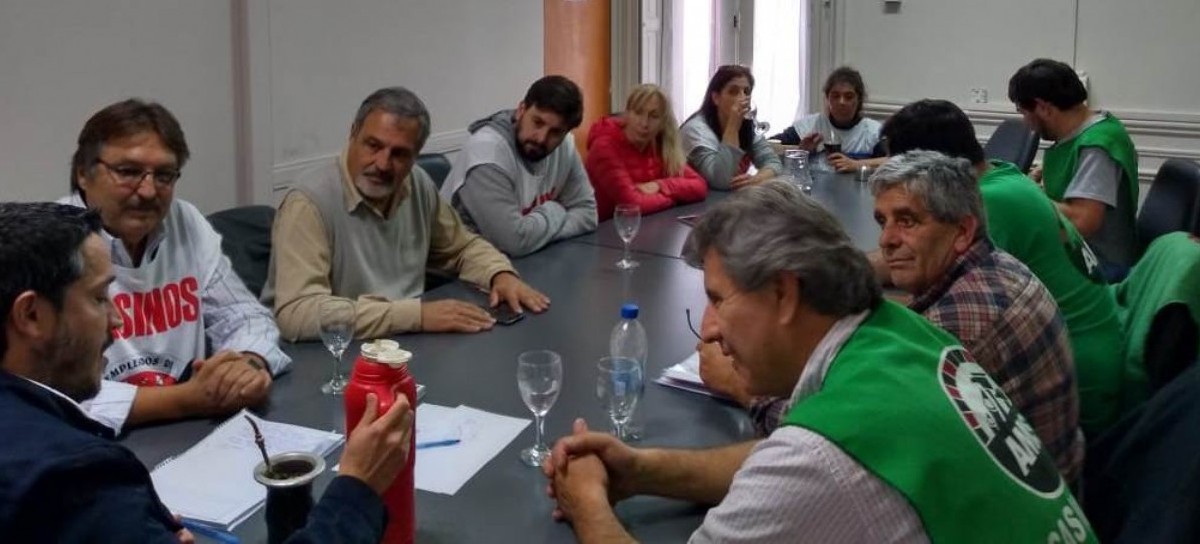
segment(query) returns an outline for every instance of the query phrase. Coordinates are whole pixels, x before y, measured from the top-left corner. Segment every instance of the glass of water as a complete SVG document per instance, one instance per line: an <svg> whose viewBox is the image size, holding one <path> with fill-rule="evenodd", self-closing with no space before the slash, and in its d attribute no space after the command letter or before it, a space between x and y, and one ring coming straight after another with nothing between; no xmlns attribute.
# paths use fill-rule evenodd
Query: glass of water
<svg viewBox="0 0 1200 544"><path fill-rule="evenodd" d="M562 377L562 366L560 354L546 349L522 352L518 357L517 381L522 400L535 416L536 430L536 443L520 452L520 460L530 466L539 467L550 454L550 449L544 444L544 417L555 403L561 387Z"/></svg>
<svg viewBox="0 0 1200 544"><path fill-rule="evenodd" d="M614 224L618 235L623 243L623 258L615 264L619 269L631 269L637 267L639 263L631 259L629 245L635 237L640 227L641 212L639 206L632 204L622 204L615 207Z"/></svg>
<svg viewBox="0 0 1200 544"><path fill-rule="evenodd" d="M321 386L322 393L329 395L342 395L347 383L347 378L342 368L342 357L353 336L355 320L355 309L354 302L348 299L340 298L329 298L320 302L318 310L319 314L319 325L321 339L334 358L333 370L331 380Z"/></svg>
<svg viewBox="0 0 1200 544"><path fill-rule="evenodd" d="M596 391L603 410L607 413L613 425L613 434L624 441L628 437L627 424L632 416L642 395L644 385L642 367L636 359L625 357L602 357L597 364L598 374Z"/></svg>
<svg viewBox="0 0 1200 544"><path fill-rule="evenodd" d="M808 152L800 149L793 149L785 151L784 160L784 167L786 174L791 182L807 194L812 193L813 181L807 165Z"/></svg>

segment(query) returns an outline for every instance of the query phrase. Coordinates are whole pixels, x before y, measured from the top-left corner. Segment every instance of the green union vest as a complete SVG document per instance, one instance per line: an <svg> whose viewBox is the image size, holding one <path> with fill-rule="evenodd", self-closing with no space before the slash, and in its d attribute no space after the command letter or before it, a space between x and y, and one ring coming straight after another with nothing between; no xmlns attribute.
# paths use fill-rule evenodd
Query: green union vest
<svg viewBox="0 0 1200 544"><path fill-rule="evenodd" d="M1099 271L1098 259L1071 222L1064 217L1036 184L1010 163L993 160L979 181L989 236L998 247L1013 255L1030 269L1050 292L1063 314L1075 359L1080 410L1080 425L1086 433L1098 433L1115 421L1119 414L1125 339L1115 300Z"/></svg>
<svg viewBox="0 0 1200 544"><path fill-rule="evenodd" d="M872 473L903 494L915 510L932 542L1056 542L1060 543L1097 542L1092 530L1035 432L992 379L950 335L913 312L886 300L853 332L833 360L820 391L798 402L785 416L783 424L805 427L833 442Z"/></svg>
<svg viewBox="0 0 1200 544"><path fill-rule="evenodd" d="M1069 140L1057 142L1044 152L1043 163L1043 182L1046 194L1056 201L1062 201L1066 190L1075 174L1080 150L1085 147L1096 147L1104 149L1121 168L1134 206L1130 207L1129 213L1134 214L1139 194L1137 156L1134 146L1123 124L1109 113L1105 113L1104 118Z"/></svg>

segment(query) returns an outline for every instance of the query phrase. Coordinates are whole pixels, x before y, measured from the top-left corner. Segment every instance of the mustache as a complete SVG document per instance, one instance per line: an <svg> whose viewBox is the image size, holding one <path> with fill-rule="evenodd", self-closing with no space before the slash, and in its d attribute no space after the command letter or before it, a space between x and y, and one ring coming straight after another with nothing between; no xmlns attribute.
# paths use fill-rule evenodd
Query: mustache
<svg viewBox="0 0 1200 544"><path fill-rule="evenodd" d="M155 212L159 211L162 207L161 202L157 199L151 199L147 200L137 200L125 206L126 210L134 211Z"/></svg>
<svg viewBox="0 0 1200 544"><path fill-rule="evenodd" d="M385 180L390 179L394 174L390 171L383 171L372 165L366 167L362 172L362 176L366 176Z"/></svg>

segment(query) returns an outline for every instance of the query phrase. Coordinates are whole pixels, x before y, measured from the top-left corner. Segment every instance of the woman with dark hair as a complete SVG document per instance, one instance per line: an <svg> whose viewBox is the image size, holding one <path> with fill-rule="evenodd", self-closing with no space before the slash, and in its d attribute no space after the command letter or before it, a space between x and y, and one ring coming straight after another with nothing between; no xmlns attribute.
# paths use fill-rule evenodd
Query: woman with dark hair
<svg viewBox="0 0 1200 544"><path fill-rule="evenodd" d="M844 172L853 172L864 166L874 167L886 160L885 153L880 144L880 133L881 125L878 121L864 117L862 111L867 95L861 74L851 67L843 66L831 72L824 84L825 111L799 117L792 126L774 137L784 144L795 145L810 152L814 169Z"/></svg>
<svg viewBox="0 0 1200 544"><path fill-rule="evenodd" d="M737 189L762 182L783 172L781 162L763 136L756 133L754 121L746 118L750 108L750 97L755 83L749 68L735 65L726 65L720 67L710 80L702 106L680 127L688 162L704 178L712 189L723 190ZM750 163L759 170L753 175L747 174Z"/></svg>

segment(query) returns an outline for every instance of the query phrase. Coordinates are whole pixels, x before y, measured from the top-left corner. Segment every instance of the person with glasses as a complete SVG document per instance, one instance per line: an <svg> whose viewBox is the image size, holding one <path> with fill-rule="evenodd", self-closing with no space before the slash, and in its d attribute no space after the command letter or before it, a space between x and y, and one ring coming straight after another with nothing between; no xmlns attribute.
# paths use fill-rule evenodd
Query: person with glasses
<svg viewBox="0 0 1200 544"><path fill-rule="evenodd" d="M758 184L783 172L782 163L762 135L757 133L755 121L751 119L751 95L755 81L748 67L736 65L726 65L719 67L708 84L702 106L683 123L680 130L688 162L707 182L711 189L727 191ZM747 172L752 163L758 171L752 175Z"/></svg>
<svg viewBox="0 0 1200 544"><path fill-rule="evenodd" d="M221 250L221 238L194 205L174 197L174 190L190 152L181 127L170 111L156 103L130 99L106 106L91 117L80 132L71 167L71 195L60 202L96 210L103 223L102 238L109 247L115 278L108 290L121 324L113 329L113 343L105 351L101 392L84 406L91 417L119 432L126 426L185 417L221 415L263 402L267 397L273 376L285 370L292 361L278 346L279 332L270 312L246 288ZM214 353L206 352L206 341L211 342Z"/></svg>

